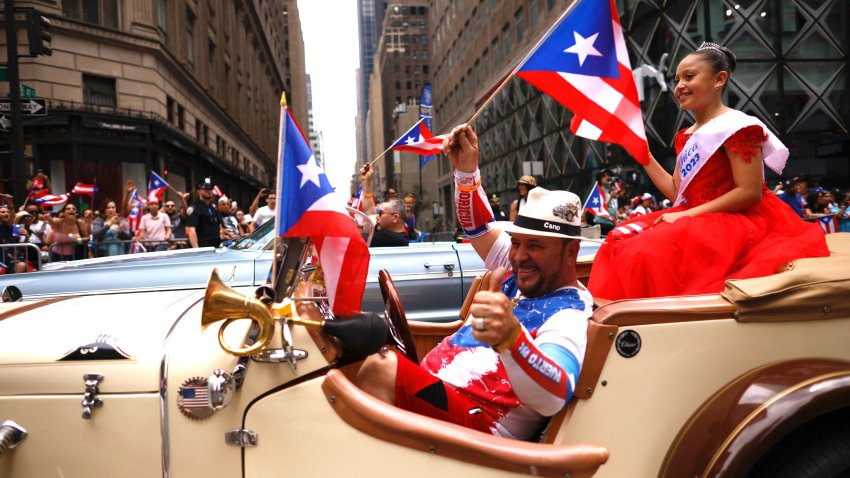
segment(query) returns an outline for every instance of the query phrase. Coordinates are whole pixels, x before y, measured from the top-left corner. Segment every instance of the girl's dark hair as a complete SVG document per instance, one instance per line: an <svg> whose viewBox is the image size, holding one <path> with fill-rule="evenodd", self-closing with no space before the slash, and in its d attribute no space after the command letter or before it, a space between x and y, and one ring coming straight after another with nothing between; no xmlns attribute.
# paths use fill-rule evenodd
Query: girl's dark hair
<svg viewBox="0 0 850 478"><path fill-rule="evenodd" d="M726 71L730 78L736 67L736 56L730 49L713 43L705 42L693 53L699 56L711 66L714 73L722 71Z"/></svg>
<svg viewBox="0 0 850 478"><path fill-rule="evenodd" d="M109 197L106 197L102 203L101 212L104 212L110 202L115 203L117 210L117 202Z"/></svg>

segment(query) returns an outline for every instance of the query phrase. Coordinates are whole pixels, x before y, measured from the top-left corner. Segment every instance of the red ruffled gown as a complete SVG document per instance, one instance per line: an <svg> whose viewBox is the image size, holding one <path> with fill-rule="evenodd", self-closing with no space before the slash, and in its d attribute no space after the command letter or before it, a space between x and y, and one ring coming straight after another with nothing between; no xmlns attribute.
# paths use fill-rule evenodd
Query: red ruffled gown
<svg viewBox="0 0 850 478"><path fill-rule="evenodd" d="M780 265L798 258L829 256L825 236L817 224L802 221L792 209L778 198L763 184L761 201L737 213L708 213L693 217L683 217L672 223L661 223L640 233L617 237L611 233L596 254L588 286L593 296L609 300L714 293L723 291L725 280L766 276L775 273ZM635 218L623 224L637 222L652 225L660 214L681 211L711 201L735 187L727 153L721 147L705 164L684 192L685 204ZM764 142L765 134L761 126L749 126L735 133L722 145L726 150L738 152L748 159L754 147ZM678 155L690 136L682 130L676 135L675 148Z"/></svg>

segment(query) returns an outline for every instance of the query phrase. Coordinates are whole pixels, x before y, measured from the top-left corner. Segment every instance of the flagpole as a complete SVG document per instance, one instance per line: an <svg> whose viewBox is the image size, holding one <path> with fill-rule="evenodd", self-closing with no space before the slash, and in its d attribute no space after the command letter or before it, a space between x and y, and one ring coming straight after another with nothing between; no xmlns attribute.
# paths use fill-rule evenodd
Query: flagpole
<svg viewBox="0 0 850 478"><path fill-rule="evenodd" d="M275 192L279 202L278 205L282 200L283 196L282 185L283 180L282 175L283 167L282 163L285 146L285 135L287 107L286 93L282 92L280 100L281 111L280 109L279 145L276 176ZM272 278L272 288L277 283L278 267L278 263L277 256L280 243L280 217L281 211L279 205L278 207L275 219L273 245Z"/></svg>
<svg viewBox="0 0 850 478"><path fill-rule="evenodd" d="M392 148L393 144L395 144L395 140L390 146L379 155L375 158L369 163L370 166L375 162L382 157ZM424 120L424 118L421 118L421 119L409 128L404 134L399 137L403 137Z"/></svg>
<svg viewBox="0 0 850 478"><path fill-rule="evenodd" d="M474 114L466 124L470 126L481 113L493 100L496 96L514 76L519 69L525 64L538 47L548 39L556 28L569 13L573 10L580 0L575 0L559 17L528 51L525 56L521 61L507 76L498 87L488 98L485 102Z"/></svg>

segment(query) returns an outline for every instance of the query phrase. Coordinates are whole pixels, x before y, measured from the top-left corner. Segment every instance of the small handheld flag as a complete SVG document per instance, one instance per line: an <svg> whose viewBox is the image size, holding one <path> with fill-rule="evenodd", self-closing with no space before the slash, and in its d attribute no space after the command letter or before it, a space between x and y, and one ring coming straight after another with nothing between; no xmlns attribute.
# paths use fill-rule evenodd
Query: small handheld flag
<svg viewBox="0 0 850 478"><path fill-rule="evenodd" d="M434 136L421 120L392 144L391 149L396 150L410 152L426 156L440 153L442 149L442 145L445 135Z"/></svg>
<svg viewBox="0 0 850 478"><path fill-rule="evenodd" d="M69 200L70 193L59 195L44 195L35 199L35 203L42 206L57 206L65 204Z"/></svg>
<svg viewBox="0 0 850 478"><path fill-rule="evenodd" d="M74 186L71 192L72 194L83 195L87 195L93 198L97 191L96 184L87 184L79 182Z"/></svg>
<svg viewBox="0 0 850 478"><path fill-rule="evenodd" d="M161 202L165 191L169 185L166 181L153 171L152 170L148 184L148 200L151 201Z"/></svg>
<svg viewBox="0 0 850 478"><path fill-rule="evenodd" d="M605 205L606 199L605 193L601 186L597 182L594 185L585 203L584 208L586 210L595 216L608 218L613 220Z"/></svg>
<svg viewBox="0 0 850 478"><path fill-rule="evenodd" d="M558 21L549 34L517 69L515 73L572 111L574 115L570 127L575 134L589 139L620 144L641 164L648 164L649 156L641 110L615 0L577 0L574 9Z"/></svg>

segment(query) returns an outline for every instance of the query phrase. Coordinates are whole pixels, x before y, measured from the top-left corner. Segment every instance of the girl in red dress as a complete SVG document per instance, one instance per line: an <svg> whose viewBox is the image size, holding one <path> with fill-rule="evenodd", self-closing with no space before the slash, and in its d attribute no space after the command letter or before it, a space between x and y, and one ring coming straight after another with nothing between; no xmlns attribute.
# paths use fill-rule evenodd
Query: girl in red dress
<svg viewBox="0 0 850 478"><path fill-rule="evenodd" d="M725 106L721 95L737 62L731 50L712 43L705 44L683 59L676 70L674 93L682 108L694 112L695 124L678 132L675 141L677 164L673 175L667 173L651 155L646 171L658 189L675 203L673 207L630 220L611 232L596 255L588 286L594 297L610 300L722 292L726 279L750 278L770 275L795 258L829 256L824 234L816 224L804 222L765 186L763 163L780 174L788 155L788 149L757 119Z"/></svg>

